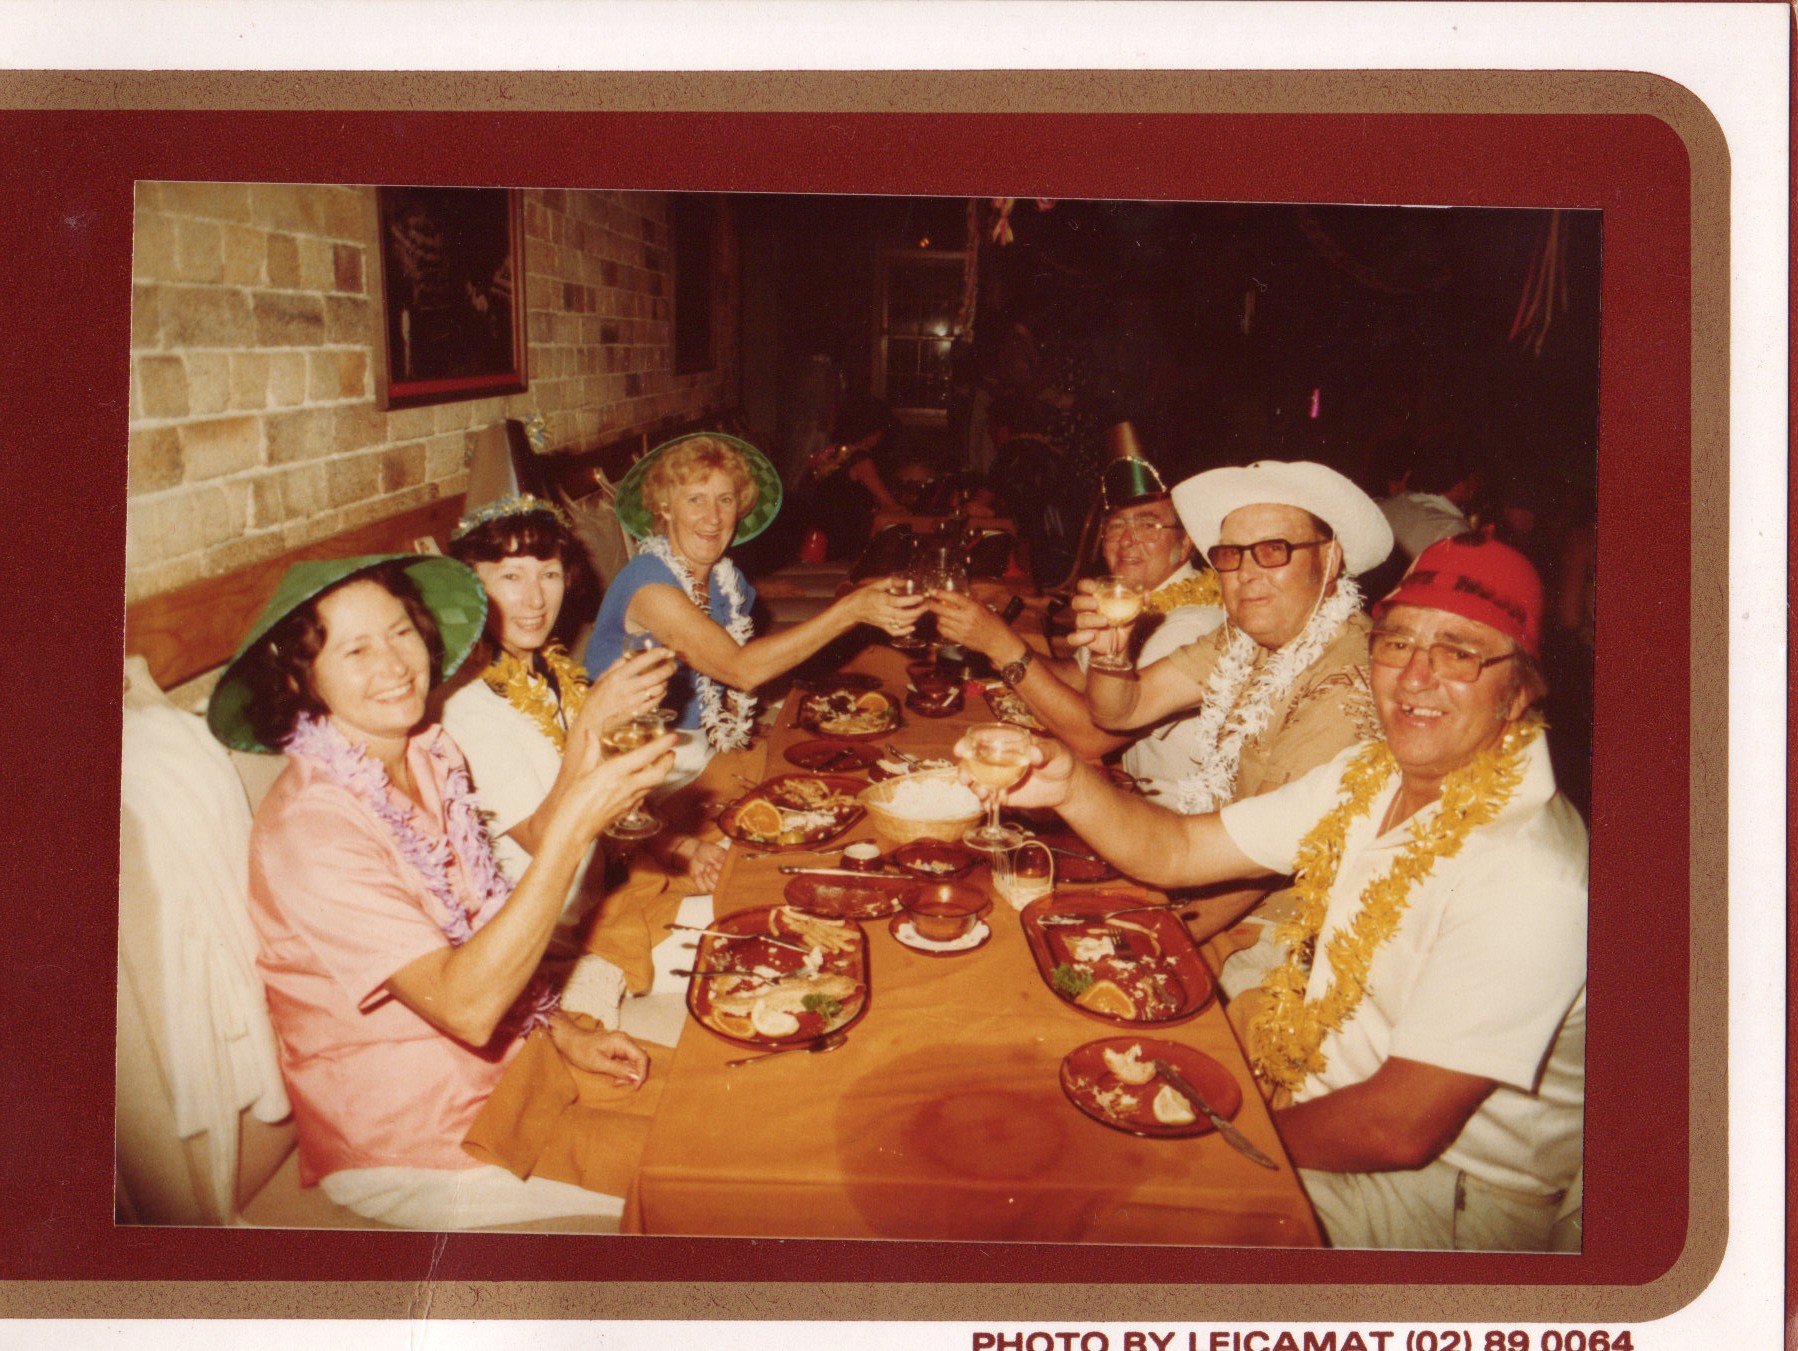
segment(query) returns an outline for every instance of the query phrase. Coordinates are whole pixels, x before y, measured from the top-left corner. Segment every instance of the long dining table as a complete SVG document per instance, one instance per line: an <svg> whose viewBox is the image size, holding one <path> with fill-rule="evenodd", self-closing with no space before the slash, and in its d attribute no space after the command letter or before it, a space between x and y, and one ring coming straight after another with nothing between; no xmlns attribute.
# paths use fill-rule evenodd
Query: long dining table
<svg viewBox="0 0 1798 1351"><path fill-rule="evenodd" d="M1279 1166L1270 1170L1235 1151L1215 1130L1181 1138L1139 1138L1089 1119L1064 1096L1059 1073L1063 1058L1084 1043L1129 1031L1065 1004L1040 977L1016 909L995 899L988 942L953 955L926 954L901 945L885 920L862 921L868 947L868 1007L841 1047L823 1055L798 1051L742 1068L725 1065L750 1053L688 1018L666 1076L622 1220L625 1232L674 1235L1312 1246L1321 1242L1316 1221L1218 1001L1187 1021L1145 1028L1146 1034L1186 1044L1219 1061L1242 1089L1234 1125ZM764 852L733 845L712 899L715 916L783 902L783 862L835 863L834 856ZM945 757L966 727L992 717L980 695L970 693L961 711L937 720L910 713L887 741L917 756ZM770 731L728 761L737 783L795 770L783 753L812 734L794 725L799 698L790 697ZM897 701L906 690L905 655L872 644L844 667L876 678ZM1126 880L1103 884L1156 902L1166 898ZM832 847L874 837L865 817ZM965 880L990 890L990 869L982 863Z"/></svg>

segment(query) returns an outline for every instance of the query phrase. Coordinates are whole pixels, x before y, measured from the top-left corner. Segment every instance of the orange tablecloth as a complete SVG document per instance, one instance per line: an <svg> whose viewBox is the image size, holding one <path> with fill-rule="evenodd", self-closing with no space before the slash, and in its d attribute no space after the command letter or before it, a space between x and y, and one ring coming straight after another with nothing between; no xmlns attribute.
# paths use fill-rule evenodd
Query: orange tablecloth
<svg viewBox="0 0 1798 1351"><path fill-rule="evenodd" d="M666 1079L623 1222L627 1232L737 1236L1316 1245L1319 1231L1221 1010L1215 1003L1194 1020L1153 1034L1188 1043L1227 1065L1244 1089L1238 1126L1282 1167L1276 1172L1254 1165L1211 1134L1179 1140L1140 1140L1092 1122L1066 1101L1058 1085L1059 1062L1075 1046L1122 1030L1066 1007L1038 977L1015 912L1000 901L989 918L994 935L982 949L950 957L919 955L896 942L884 921L865 922L870 944L870 1007L842 1049L822 1056L794 1052L765 1065L725 1070L724 1061L749 1053L688 1022ZM782 900L781 855L752 856L734 848L716 893L719 914ZM935 722L914 717L893 740L918 754L946 753L964 725L989 717L982 701L972 698L960 716ZM906 686L901 656L875 647L856 662L897 693ZM807 734L791 727L793 700L765 747L765 774L788 770L781 751ZM872 837L865 822L843 840ZM987 884L984 866L969 880Z"/></svg>

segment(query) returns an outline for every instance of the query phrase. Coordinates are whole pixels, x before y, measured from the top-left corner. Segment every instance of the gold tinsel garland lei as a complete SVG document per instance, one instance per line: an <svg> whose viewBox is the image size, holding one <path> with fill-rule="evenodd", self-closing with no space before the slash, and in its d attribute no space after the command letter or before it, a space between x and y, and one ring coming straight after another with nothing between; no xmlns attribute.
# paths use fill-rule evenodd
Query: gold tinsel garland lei
<svg viewBox="0 0 1798 1351"><path fill-rule="evenodd" d="M1222 607L1222 599L1216 573L1208 568L1176 583L1164 586L1150 593L1144 603L1145 613L1166 614L1177 607L1188 606Z"/></svg>
<svg viewBox="0 0 1798 1351"><path fill-rule="evenodd" d="M1341 780L1347 796L1303 839L1297 859L1294 888L1300 906L1293 920L1276 927L1275 937L1289 945L1286 961L1265 976L1261 988L1271 997L1250 1018L1251 1063L1260 1078L1296 1091L1310 1074L1322 1072L1328 1064L1320 1049L1327 1032L1340 1030L1356 1011L1367 990L1368 973L1376 952L1397 932L1414 888L1429 876L1437 860L1455 856L1473 831L1498 817L1523 779L1526 750L1542 730L1539 720L1513 722L1497 743L1445 779L1436 814L1414 827L1414 837L1387 873L1368 882L1352 925L1337 928L1326 945L1333 977L1329 988L1314 1002L1304 997L1350 823L1368 812L1397 763L1385 742L1370 743L1350 763Z"/></svg>
<svg viewBox="0 0 1798 1351"><path fill-rule="evenodd" d="M530 663L500 649L481 674L485 684L531 720L553 743L559 752L564 749L565 725L571 725L581 710L590 685L585 671L559 643L550 643L538 653L554 677L555 687Z"/></svg>

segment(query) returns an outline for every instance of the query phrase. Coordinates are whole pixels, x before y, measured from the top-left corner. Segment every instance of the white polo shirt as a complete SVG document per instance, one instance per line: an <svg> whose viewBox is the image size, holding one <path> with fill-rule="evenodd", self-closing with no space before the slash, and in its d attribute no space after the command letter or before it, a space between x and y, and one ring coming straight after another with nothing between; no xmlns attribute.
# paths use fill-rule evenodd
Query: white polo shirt
<svg viewBox="0 0 1798 1351"><path fill-rule="evenodd" d="M1457 856L1437 860L1430 875L1414 887L1399 927L1372 959L1366 996L1340 1031L1326 1032L1321 1048L1327 1064L1293 1095L1302 1102L1370 1078L1391 1055L1495 1080L1498 1084L1441 1158L1490 1185L1540 1197L1567 1189L1580 1167L1583 1124L1588 841L1585 826L1569 803L1556 793L1545 740L1539 737L1528 751L1525 777L1500 816L1468 837ZM1358 746L1281 789L1225 806L1220 819L1243 853L1276 872L1291 872L1303 836L1341 800L1340 777ZM1436 804L1377 839L1374 833L1399 785L1395 773L1365 815L1350 825L1306 994L1316 1000L1331 984L1328 938L1358 915L1363 889L1391 866ZM1223 987L1232 995L1253 985L1284 956L1269 929L1255 945L1225 965Z"/></svg>

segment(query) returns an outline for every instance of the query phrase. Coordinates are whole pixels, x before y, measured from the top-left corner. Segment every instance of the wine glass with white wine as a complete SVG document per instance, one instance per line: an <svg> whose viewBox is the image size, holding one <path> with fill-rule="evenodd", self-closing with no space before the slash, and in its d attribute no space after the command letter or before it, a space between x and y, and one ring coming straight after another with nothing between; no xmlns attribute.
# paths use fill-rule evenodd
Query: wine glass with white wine
<svg viewBox="0 0 1798 1351"><path fill-rule="evenodd" d="M1103 576L1096 579L1093 592L1099 613L1114 634L1129 627L1142 611L1145 603L1145 591L1140 583L1116 576ZM1118 653L1094 653L1089 663L1090 668L1111 672L1128 672L1134 669L1128 655L1127 640Z"/></svg>
<svg viewBox="0 0 1798 1351"><path fill-rule="evenodd" d="M967 750L960 760L972 779L986 791L988 818L985 823L969 830L964 837L964 843L981 852L997 853L1016 848L1028 837L1016 827L999 823L1000 801L1005 790L1015 785L1027 770L1032 739L1027 729L1012 724L995 722L976 724L962 738Z"/></svg>
<svg viewBox="0 0 1798 1351"><path fill-rule="evenodd" d="M657 711L616 717L604 723L600 737L601 752L607 759L644 746L662 735L666 723ZM640 806L612 823L605 832L608 836L622 840L640 840L649 838L660 832L664 825L662 819Z"/></svg>

